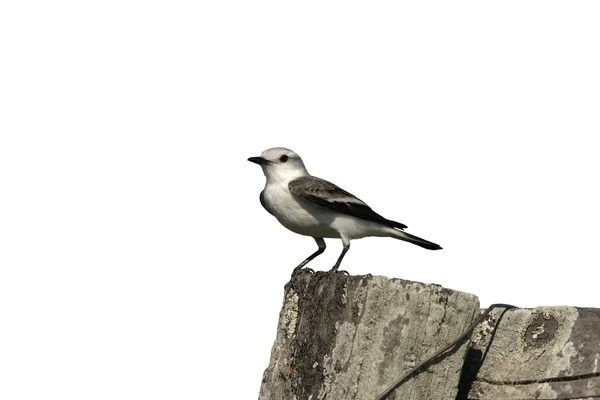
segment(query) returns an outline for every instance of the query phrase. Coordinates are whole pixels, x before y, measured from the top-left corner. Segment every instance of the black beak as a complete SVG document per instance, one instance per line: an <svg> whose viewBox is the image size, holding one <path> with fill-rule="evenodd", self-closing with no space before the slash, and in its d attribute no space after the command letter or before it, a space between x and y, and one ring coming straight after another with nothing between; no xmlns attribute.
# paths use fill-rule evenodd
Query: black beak
<svg viewBox="0 0 600 400"><path fill-rule="evenodd" d="M261 165L265 165L269 163L269 161L261 157L252 157L248 158L248 161Z"/></svg>

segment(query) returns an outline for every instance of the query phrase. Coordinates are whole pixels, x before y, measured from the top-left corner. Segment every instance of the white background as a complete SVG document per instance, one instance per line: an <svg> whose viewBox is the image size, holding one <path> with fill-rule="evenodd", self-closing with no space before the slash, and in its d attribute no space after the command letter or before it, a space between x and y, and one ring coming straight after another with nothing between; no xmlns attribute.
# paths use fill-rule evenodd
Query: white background
<svg viewBox="0 0 600 400"><path fill-rule="evenodd" d="M479 295L482 307L500 301L522 306L569 305L600 307L598 292L599 241L600 5L590 1L427 2L283 1L117 1L5 1L0 9L0 399L256 399L274 338L284 287L294 266L317 248L313 240L287 231L259 205L258 196L265 182L259 167L245 160L272 146L286 146L301 154L310 173L332 181L367 201L378 213L409 225L408 231L443 245L444 251L432 252L392 239L355 240L342 266L352 274L372 273L437 284ZM329 270L342 248L339 241L329 240L327 251L310 266Z"/></svg>

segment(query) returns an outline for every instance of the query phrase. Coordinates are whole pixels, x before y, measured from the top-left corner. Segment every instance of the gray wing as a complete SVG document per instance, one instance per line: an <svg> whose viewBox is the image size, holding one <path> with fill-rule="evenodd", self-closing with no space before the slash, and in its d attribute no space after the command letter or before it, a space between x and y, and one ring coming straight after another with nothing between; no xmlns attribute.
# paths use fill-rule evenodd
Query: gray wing
<svg viewBox="0 0 600 400"><path fill-rule="evenodd" d="M380 223L384 225L400 229L408 228L404 224L386 219L372 210L367 204L355 196L332 183L316 177L310 176L306 176L292 180L289 184L289 189L295 195L310 201L320 206L325 207L338 212L344 214L371 221Z"/></svg>

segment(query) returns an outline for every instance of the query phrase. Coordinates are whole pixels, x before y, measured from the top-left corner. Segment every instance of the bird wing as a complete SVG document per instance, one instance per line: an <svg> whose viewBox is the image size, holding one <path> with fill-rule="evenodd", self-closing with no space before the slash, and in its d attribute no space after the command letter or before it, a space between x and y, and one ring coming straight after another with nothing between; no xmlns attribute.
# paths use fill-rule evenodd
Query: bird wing
<svg viewBox="0 0 600 400"><path fill-rule="evenodd" d="M408 228L404 224L386 219L372 210L367 204L355 196L332 183L316 177L310 176L306 176L292 180L289 184L289 190L295 195L310 201L320 206L325 207L338 212L344 214L371 221L381 223L388 226L400 229Z"/></svg>

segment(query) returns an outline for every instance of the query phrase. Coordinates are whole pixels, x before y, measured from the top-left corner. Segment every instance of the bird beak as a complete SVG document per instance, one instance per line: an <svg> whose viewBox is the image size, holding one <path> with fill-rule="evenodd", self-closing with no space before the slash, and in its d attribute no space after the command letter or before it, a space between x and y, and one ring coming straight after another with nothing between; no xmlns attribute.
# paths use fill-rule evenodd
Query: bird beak
<svg viewBox="0 0 600 400"><path fill-rule="evenodd" d="M248 161L261 165L265 165L269 163L270 161L265 159L261 157L251 157L247 159L249 160Z"/></svg>

